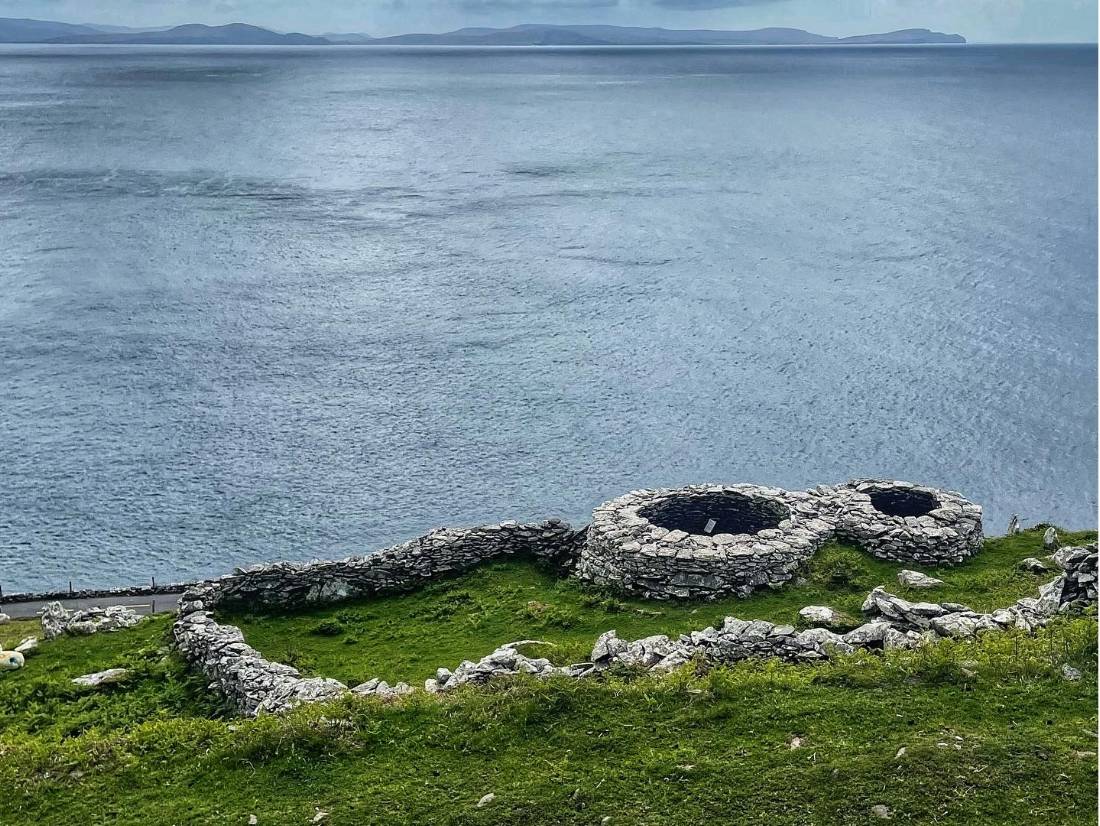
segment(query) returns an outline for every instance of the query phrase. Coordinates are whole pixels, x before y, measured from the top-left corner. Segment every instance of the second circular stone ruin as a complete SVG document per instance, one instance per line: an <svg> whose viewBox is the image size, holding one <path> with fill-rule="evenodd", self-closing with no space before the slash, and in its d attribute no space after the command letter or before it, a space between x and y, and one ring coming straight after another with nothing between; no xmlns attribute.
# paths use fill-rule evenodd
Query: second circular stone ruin
<svg viewBox="0 0 1100 826"><path fill-rule="evenodd" d="M834 496L838 537L856 542L872 555L884 559L930 565L959 563L980 550L983 536L981 508L957 493L900 481L857 480L838 487Z"/></svg>

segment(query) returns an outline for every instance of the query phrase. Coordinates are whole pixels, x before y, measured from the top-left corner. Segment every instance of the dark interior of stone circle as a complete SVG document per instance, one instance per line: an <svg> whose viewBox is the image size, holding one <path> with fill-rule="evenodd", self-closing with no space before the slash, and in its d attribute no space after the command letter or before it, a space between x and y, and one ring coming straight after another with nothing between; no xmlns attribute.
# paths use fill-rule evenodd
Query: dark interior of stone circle
<svg viewBox="0 0 1100 826"><path fill-rule="evenodd" d="M754 534L765 529L778 527L779 523L789 517L789 510L782 503L759 499L736 493L715 493L675 496L639 509L638 514L655 525L671 530L681 530L691 534L713 535L718 534ZM708 532L706 528L709 520L714 520L714 525Z"/></svg>
<svg viewBox="0 0 1100 826"><path fill-rule="evenodd" d="M874 508L883 514L900 517L914 516L915 517L927 514L938 507L938 501L934 496L926 492L913 490L882 490L869 493L871 502Z"/></svg>

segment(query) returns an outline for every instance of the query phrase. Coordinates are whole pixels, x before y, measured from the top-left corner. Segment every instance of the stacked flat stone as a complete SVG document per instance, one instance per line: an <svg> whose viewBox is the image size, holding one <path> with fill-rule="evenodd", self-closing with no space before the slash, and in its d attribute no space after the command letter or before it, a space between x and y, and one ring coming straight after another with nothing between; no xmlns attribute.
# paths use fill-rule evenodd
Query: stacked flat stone
<svg viewBox="0 0 1100 826"><path fill-rule="evenodd" d="M1086 606L1097 602L1097 543L1082 546L1062 548L1051 557L1064 572L1062 577L1050 584L1047 599L1057 600L1063 611L1078 610Z"/></svg>
<svg viewBox="0 0 1100 826"><path fill-rule="evenodd" d="M981 550L983 536L981 507L967 500L957 493L899 481L857 480L835 488L828 504L836 524L838 538L855 542L873 556L893 561L938 565L959 563ZM907 500L918 504L913 510L922 511L919 515L903 515L876 507L876 501L899 502L897 510L904 511Z"/></svg>
<svg viewBox="0 0 1100 826"><path fill-rule="evenodd" d="M301 703L330 699L350 691L347 686L335 680L304 678L291 666L271 662L245 643L240 629L215 622L211 610L234 605L281 610L412 590L436 578L464 571L491 559L507 556L528 556L568 571L575 560L583 535L558 519L536 524L503 523L466 529L439 529L424 536L371 555L332 561L259 565L191 587L181 596L179 613L172 632L183 658L208 678L238 712L245 715L284 711ZM378 680L354 688L355 693L391 696L403 692Z"/></svg>
<svg viewBox="0 0 1100 826"><path fill-rule="evenodd" d="M335 699L348 691L347 686L336 680L321 678L302 678L296 668L268 660L245 642L242 632L236 626L218 624L207 611L197 610L180 614L173 627L173 635L181 656L211 681L210 687L218 691L240 715L254 716L262 712L282 712L302 703Z"/></svg>
<svg viewBox="0 0 1100 826"><path fill-rule="evenodd" d="M117 631L137 625L143 618L132 609L124 606L95 607L71 611L64 608L60 602L50 602L42 610L41 621L45 638L51 640L64 635L88 635L96 633Z"/></svg>
<svg viewBox="0 0 1100 826"><path fill-rule="evenodd" d="M790 492L775 488L752 485L694 485L672 490L636 490L597 507L574 575L583 580L651 599L691 598L712 599L728 594L744 596L761 587L775 587L788 583L809 558L831 537L835 526L831 520L822 518L819 492ZM749 533L691 533L654 524L646 513L680 504L689 509L693 500L718 502L725 498L775 526Z"/></svg>

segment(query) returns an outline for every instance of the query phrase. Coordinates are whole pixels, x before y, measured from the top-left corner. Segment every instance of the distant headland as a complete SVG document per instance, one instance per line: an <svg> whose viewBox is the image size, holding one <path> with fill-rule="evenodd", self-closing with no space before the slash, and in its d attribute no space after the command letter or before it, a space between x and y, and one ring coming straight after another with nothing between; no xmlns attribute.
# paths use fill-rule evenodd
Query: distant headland
<svg viewBox="0 0 1100 826"><path fill-rule="evenodd" d="M589 25L524 24L506 28L464 28L444 33L413 33L382 37L358 33L329 33L319 36L296 33L282 33L243 23L214 26L195 24L144 29L90 24L76 24L26 19L0 18L0 43L195 45L303 45L307 46L354 45L578 46L812 45L906 44L964 44L964 36L918 28L846 37L825 36L794 28L768 28L740 31L699 29L695 30Z"/></svg>

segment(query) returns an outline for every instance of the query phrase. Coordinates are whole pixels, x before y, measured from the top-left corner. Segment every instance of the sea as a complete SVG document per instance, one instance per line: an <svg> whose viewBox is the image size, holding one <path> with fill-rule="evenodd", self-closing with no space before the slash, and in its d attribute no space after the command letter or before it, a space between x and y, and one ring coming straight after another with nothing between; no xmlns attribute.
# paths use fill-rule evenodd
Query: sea
<svg viewBox="0 0 1100 826"><path fill-rule="evenodd" d="M1010 517L1083 529L1097 523L1097 46L893 46L889 47L511 48L0 46L0 586L5 592L178 580L228 573L236 564L360 555L441 527L561 517L581 526L597 504L631 489L713 481L762 483L796 489L873 475L956 489L985 508L987 534L1003 534Z"/></svg>

